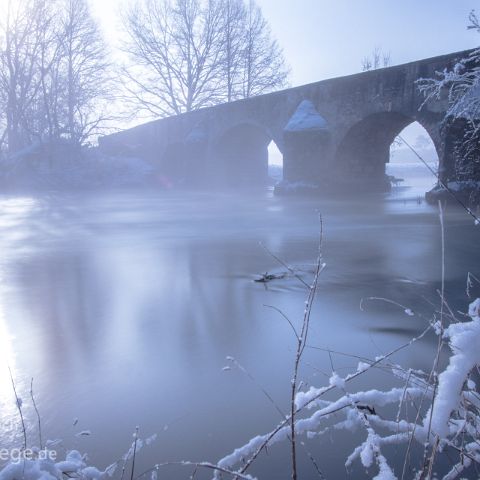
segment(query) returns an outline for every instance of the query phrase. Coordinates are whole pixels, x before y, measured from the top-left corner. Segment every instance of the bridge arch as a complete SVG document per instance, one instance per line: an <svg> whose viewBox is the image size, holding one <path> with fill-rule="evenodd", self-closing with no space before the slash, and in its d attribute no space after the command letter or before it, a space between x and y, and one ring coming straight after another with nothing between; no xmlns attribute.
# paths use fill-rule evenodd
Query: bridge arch
<svg viewBox="0 0 480 480"><path fill-rule="evenodd" d="M422 119L399 112L389 111L370 114L351 126L339 141L335 156L335 167L336 175L341 178L343 183L349 186L354 185L358 188L372 190L387 190L390 186L384 171L390 157L390 147L396 137L410 124L417 122L425 129L433 143L439 159L442 159L442 147L438 125L432 124Z"/></svg>
<svg viewBox="0 0 480 480"><path fill-rule="evenodd" d="M162 182L166 182L169 184L178 184L183 182L186 174L185 153L185 147L182 141L178 141L167 144L159 158L159 160L156 166L159 174L162 179Z"/></svg>
<svg viewBox="0 0 480 480"><path fill-rule="evenodd" d="M273 141L281 151L281 144L264 125L246 121L229 127L223 130L214 141L212 146L215 165L214 170L217 182L230 187L245 187L266 186L268 178L268 146Z"/></svg>

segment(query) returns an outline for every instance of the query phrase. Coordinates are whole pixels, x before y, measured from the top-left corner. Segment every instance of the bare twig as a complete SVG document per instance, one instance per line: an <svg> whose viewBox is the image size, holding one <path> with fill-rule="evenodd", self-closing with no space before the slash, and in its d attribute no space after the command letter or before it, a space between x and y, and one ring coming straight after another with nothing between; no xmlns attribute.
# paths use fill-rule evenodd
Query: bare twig
<svg viewBox="0 0 480 480"><path fill-rule="evenodd" d="M317 475L320 479L325 480L325 477L319 466L317 461L315 459L311 453L306 447L305 443L301 441L301 446L303 447L305 452L310 460L317 474Z"/></svg>
<svg viewBox="0 0 480 480"><path fill-rule="evenodd" d="M33 390L33 378L32 376L30 388L30 393L32 401L37 417L38 424L39 438L40 445L39 446L41 450L43 447L42 436L41 423L41 419L35 400Z"/></svg>
<svg viewBox="0 0 480 480"><path fill-rule="evenodd" d="M18 395L10 366L8 366L9 373L13 389L13 391L15 396L17 409L19 413L21 421L24 443L24 448L26 451L27 447L27 437L26 428L23 415L22 408L22 401Z"/></svg>
<svg viewBox="0 0 480 480"><path fill-rule="evenodd" d="M417 336L413 338L408 342L397 347L375 361L365 369L354 373L344 378L345 382L351 381L363 374L372 368L374 368L388 358L394 355L405 348L420 340L431 330L432 326L429 325ZM272 430L266 437L264 441L260 444L252 455L245 463L240 472L245 473L255 460L270 442L275 435L286 426L291 424L291 417L289 416ZM333 390L336 386L330 386L324 388L316 395L311 398L295 410L295 415L297 415L306 408L307 408L315 402L321 397Z"/></svg>
<svg viewBox="0 0 480 480"><path fill-rule="evenodd" d="M230 475L239 478L243 480L254 480L252 476L238 471L234 471L209 462L176 461L178 462L168 462L160 463L151 468L136 476L134 480L137 480L152 472L160 467L171 466L192 466L196 469L202 468Z"/></svg>
<svg viewBox="0 0 480 480"><path fill-rule="evenodd" d="M297 387L298 372L302 356L307 340L310 321L311 311L317 288L319 276L324 266L322 262L323 223L320 215L320 235L318 257L313 282L309 289L309 293L304 313L301 331L299 336L297 336L297 348L294 366L293 378L291 384L291 400L290 423L291 452L292 464L292 480L297 480L296 442L295 429L295 418L296 412L295 399Z"/></svg>
<svg viewBox="0 0 480 480"><path fill-rule="evenodd" d="M274 306L264 304L265 307L270 308L278 312L288 323L292 329L294 333L297 340L298 342L299 338L299 335L295 327L291 321L285 313L280 309Z"/></svg>
<svg viewBox="0 0 480 480"><path fill-rule="evenodd" d="M136 426L135 431L134 448L133 450L132 467L130 480L133 480L134 476L135 463L136 457L136 451L137 447L138 435L139 428L140 427Z"/></svg>
<svg viewBox="0 0 480 480"><path fill-rule="evenodd" d="M232 363L254 383L257 388L259 388L266 397L272 404L279 414L282 419L286 416L285 414L278 405L273 398L268 392L255 378L248 370L244 367L233 357L230 356L226 359Z"/></svg>
<svg viewBox="0 0 480 480"><path fill-rule="evenodd" d="M260 243L261 247L273 258L280 264L284 267L304 286L309 290L311 286L297 274L295 270L281 259L270 251L263 243Z"/></svg>
<svg viewBox="0 0 480 480"><path fill-rule="evenodd" d="M435 457L435 444L432 448L432 453L428 462L428 451L430 444L431 428L433 416L433 412L438 384L437 373L438 364L443 344L443 335L444 325L443 325L445 298L445 240L444 213L441 202L438 202L439 210L439 216L441 231L441 290L440 294L441 300L439 325L441 330L437 332L438 338L436 353L428 381L430 384L433 378L433 394L430 408L428 425L427 438L424 449L422 472L420 478L424 479L428 472L434 465L430 466L430 462L433 462ZM409 453L413 436L412 434L407 451L406 460ZM420 413L420 409L418 410L415 425L417 425ZM425 394L421 400L420 406L421 408ZM403 473L405 472L405 464Z"/></svg>

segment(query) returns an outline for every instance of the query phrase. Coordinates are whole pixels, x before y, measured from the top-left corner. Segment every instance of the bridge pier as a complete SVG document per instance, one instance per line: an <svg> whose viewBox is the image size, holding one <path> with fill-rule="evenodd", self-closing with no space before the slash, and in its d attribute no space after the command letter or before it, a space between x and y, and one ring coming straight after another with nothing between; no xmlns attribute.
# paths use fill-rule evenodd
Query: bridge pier
<svg viewBox="0 0 480 480"><path fill-rule="evenodd" d="M326 120L321 116L312 101L303 100L289 120L283 131L284 155L284 180L291 183L299 182L310 184L322 184L328 177L331 153L331 135Z"/></svg>
<svg viewBox="0 0 480 480"><path fill-rule="evenodd" d="M377 145L375 149L371 148L359 149L341 152L337 159L341 159L341 163L336 165L335 174L336 182L339 190L345 190L373 192L385 192L390 190L391 185L386 174L386 165L389 161L390 157L390 144L386 144L381 146Z"/></svg>
<svg viewBox="0 0 480 480"><path fill-rule="evenodd" d="M306 131L308 132L286 132L284 138L283 179L289 182L300 182L312 184L320 184L328 180L329 175L328 171L329 159L331 152L328 135L323 132Z"/></svg>

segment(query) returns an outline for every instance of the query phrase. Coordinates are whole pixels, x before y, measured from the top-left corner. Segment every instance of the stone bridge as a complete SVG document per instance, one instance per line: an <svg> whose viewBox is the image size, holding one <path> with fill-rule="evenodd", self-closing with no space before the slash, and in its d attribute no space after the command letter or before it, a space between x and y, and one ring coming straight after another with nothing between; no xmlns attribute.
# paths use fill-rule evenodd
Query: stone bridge
<svg viewBox="0 0 480 480"><path fill-rule="evenodd" d="M465 57L468 52L458 52L410 63L327 80L149 122L99 139L100 148L107 153L135 155L152 162L161 175L173 181L190 185L248 186L265 184L267 180L268 145L273 140L283 155L285 180L292 182L305 182L331 189L358 188L369 190L384 190L387 186L384 166L389 160L390 146L396 136L409 124L416 121L424 127L430 136L438 153L441 177L446 180L453 170L455 137L440 128L448 104L445 99L432 101L422 106L424 99L414 82L420 78L433 77L436 71L452 68L459 59Z"/></svg>

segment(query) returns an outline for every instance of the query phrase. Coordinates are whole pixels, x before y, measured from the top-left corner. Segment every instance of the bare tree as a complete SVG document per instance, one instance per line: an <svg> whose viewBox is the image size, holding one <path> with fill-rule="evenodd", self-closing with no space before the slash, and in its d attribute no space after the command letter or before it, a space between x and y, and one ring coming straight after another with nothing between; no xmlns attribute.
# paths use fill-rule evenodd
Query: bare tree
<svg viewBox="0 0 480 480"><path fill-rule="evenodd" d="M244 67L244 54L246 50L245 36L247 12L243 0L224 0L223 7L223 41L224 39L223 52L222 68L224 76L226 92L225 97L226 101L229 102L242 97L242 74Z"/></svg>
<svg viewBox="0 0 480 480"><path fill-rule="evenodd" d="M15 151L29 144L32 139L32 114L37 106L36 101L41 88L42 72L38 70L38 61L42 54L42 42L45 38L44 33L51 20L51 13L45 0L20 0L16 2L8 1L3 23L0 25L3 47L0 54L0 87L2 108L5 113L4 122L5 131L3 137L7 141L9 152Z"/></svg>
<svg viewBox="0 0 480 480"><path fill-rule="evenodd" d="M40 138L46 137L51 144L59 135L58 105L60 85L58 64L61 57L61 49L58 40L61 34L60 30L57 26L59 22L58 14L52 12L50 16L49 21L45 23L45 28L39 33L40 37L40 50L37 60L37 66L41 87L40 95L36 102L38 106L36 114L32 114L31 118L36 124L34 128Z"/></svg>
<svg viewBox="0 0 480 480"><path fill-rule="evenodd" d="M272 40L270 27L264 18L260 9L253 0L249 0L247 14L245 42L245 50L243 58L243 68L242 93L244 98L262 94L275 89L280 88L286 85L289 72L284 60L283 53L276 40Z"/></svg>
<svg viewBox="0 0 480 480"><path fill-rule="evenodd" d="M126 95L132 106L150 115L161 116L186 112L226 101L230 101L266 92L284 85L288 74L281 50L276 42L272 40L270 30L258 7L251 0L247 7L243 0L138 0L123 14L123 21L128 38L123 50L128 54L129 62L122 70Z"/></svg>
<svg viewBox="0 0 480 480"><path fill-rule="evenodd" d="M111 78L108 72L107 52L98 28L90 14L86 0L9 0L5 7L4 21L0 25L0 111L5 113L1 119L3 130L2 142L7 144L10 154L36 142L51 143L63 138L77 144L83 144L96 131L105 117L102 107L111 93Z"/></svg>
<svg viewBox="0 0 480 480"><path fill-rule="evenodd" d="M106 47L97 24L92 17L86 0L65 0L65 5L62 20L62 28L60 41L61 53L59 65L60 78L52 77L53 82L61 82L63 93L63 108L66 115L61 130L72 143L82 144L88 138L97 131L102 121L106 120L106 102L113 97L113 87Z"/></svg>
<svg viewBox="0 0 480 480"><path fill-rule="evenodd" d="M127 96L142 109L154 115L177 114L210 105L218 102L219 69L221 50L221 3L217 0L208 0L204 2L197 0L176 0L172 2L165 0L138 0L124 15L124 23L129 39L123 48L130 56L131 64L123 69Z"/></svg>

